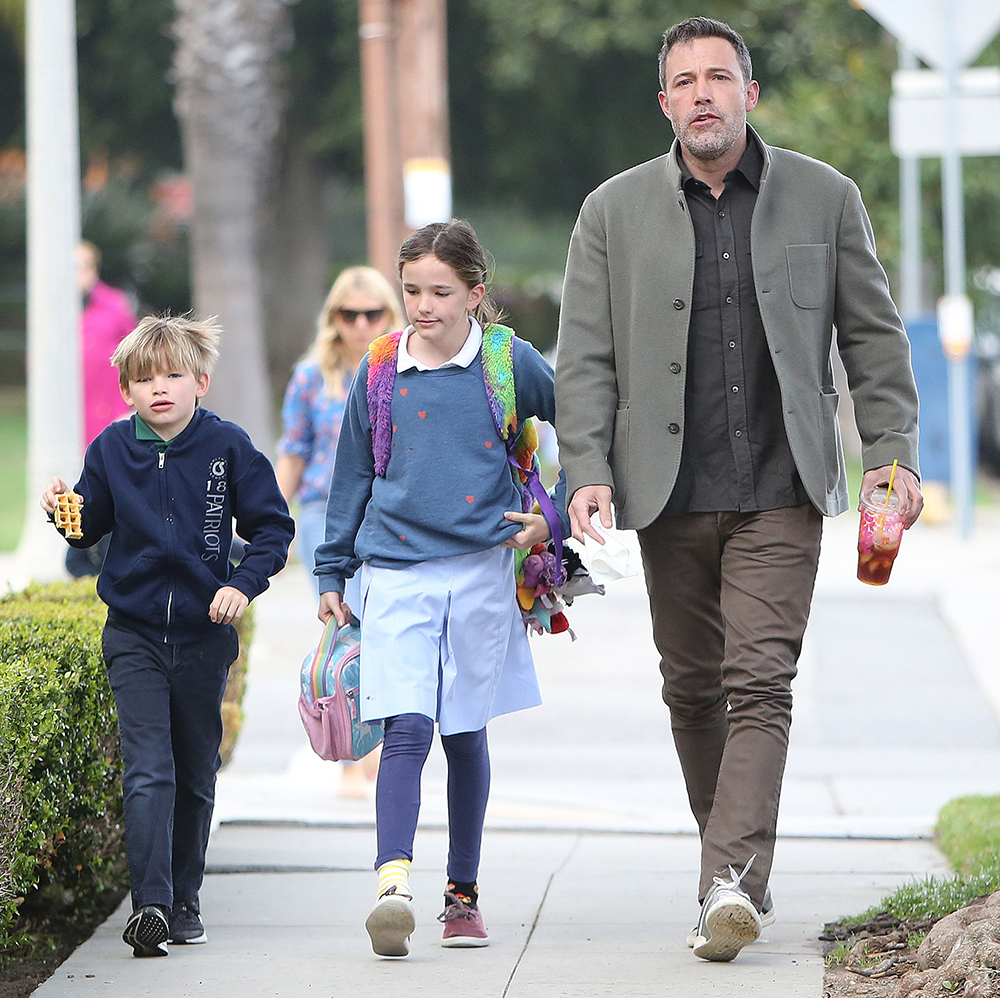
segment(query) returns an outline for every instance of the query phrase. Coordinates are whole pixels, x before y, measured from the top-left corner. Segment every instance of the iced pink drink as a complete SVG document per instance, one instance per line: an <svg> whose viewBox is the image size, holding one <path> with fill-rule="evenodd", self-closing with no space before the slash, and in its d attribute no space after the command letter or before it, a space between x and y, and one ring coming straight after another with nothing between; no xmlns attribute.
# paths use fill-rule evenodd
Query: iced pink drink
<svg viewBox="0 0 1000 998"><path fill-rule="evenodd" d="M900 543L904 524L898 512L898 497L892 493L887 508L885 503L887 490L884 485L868 490L861 495L861 515L858 545L859 558L857 576L860 581L870 585L883 585L887 583Z"/></svg>

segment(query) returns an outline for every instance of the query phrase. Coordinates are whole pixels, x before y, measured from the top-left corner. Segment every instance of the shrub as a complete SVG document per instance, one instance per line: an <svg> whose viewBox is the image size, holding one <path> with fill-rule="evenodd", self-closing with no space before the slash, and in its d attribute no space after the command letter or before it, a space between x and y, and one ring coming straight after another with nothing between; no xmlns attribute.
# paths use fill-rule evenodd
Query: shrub
<svg viewBox="0 0 1000 998"><path fill-rule="evenodd" d="M107 681L100 640L107 610L97 596L93 578L72 583L30 587L23 592L0 599L0 952L10 956L27 956L54 944L45 933L47 924L70 911L75 924L87 924L128 884L120 780L121 765L113 698ZM240 623L241 655L231 669L224 708L224 761L230 757L242 718L241 703L252 622L249 613Z"/></svg>
<svg viewBox="0 0 1000 998"><path fill-rule="evenodd" d="M86 918L86 909L108 891L120 889L126 876L117 726L99 643L106 612L95 596L93 579L68 585L34 587L0 601L0 851L0 949L24 952L33 928L54 910L73 908Z"/></svg>

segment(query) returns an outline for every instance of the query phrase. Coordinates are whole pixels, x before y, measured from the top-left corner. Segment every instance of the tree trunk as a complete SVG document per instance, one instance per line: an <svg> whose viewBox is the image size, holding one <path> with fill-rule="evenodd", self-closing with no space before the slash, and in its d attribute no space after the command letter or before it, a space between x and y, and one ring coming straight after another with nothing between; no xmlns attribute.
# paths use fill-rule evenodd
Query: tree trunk
<svg viewBox="0 0 1000 998"><path fill-rule="evenodd" d="M217 315L224 330L221 354L207 401L221 415L242 425L262 451L272 449L272 405L265 345L260 221L264 216L267 186L274 174L275 151L286 95L281 55L292 42L288 0L175 0L176 15L173 30L177 43L175 58L176 108L181 124L186 167L194 186L195 212L191 242L193 298L198 315Z"/></svg>
<svg viewBox="0 0 1000 998"><path fill-rule="evenodd" d="M278 180L266 202L268 239L263 243L262 262L264 270L264 319L267 331L266 340L272 391L281 399L295 363L316 335L318 315L329 289L330 282L326 190L328 178L293 129L282 143L282 161Z"/></svg>

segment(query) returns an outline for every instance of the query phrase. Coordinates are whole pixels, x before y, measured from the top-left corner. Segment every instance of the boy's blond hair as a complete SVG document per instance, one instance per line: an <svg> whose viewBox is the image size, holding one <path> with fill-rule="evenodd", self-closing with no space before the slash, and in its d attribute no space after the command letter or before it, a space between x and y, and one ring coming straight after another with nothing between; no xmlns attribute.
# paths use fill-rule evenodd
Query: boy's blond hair
<svg viewBox="0 0 1000 998"><path fill-rule="evenodd" d="M188 316L166 316L145 316L132 331L119 343L110 360L111 366L118 368L121 387L127 388L129 383L159 370L181 370L191 374L196 378L211 372L218 358L218 346L221 330L214 317L204 320L196 320Z"/></svg>

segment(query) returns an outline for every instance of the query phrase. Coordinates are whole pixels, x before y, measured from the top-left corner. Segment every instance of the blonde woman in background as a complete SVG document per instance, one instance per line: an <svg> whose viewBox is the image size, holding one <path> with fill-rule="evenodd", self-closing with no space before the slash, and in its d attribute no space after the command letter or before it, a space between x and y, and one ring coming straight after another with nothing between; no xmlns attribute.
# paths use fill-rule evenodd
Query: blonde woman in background
<svg viewBox="0 0 1000 998"><path fill-rule="evenodd" d="M278 445L277 478L281 492L290 506L296 502L296 547L298 556L316 589L318 581L313 574L315 549L324 539L327 499L345 403L353 377L372 340L383 333L401 328L405 325L397 296L389 282L377 271L368 267L351 267L342 272L332 286L319 317L317 336L305 357L297 365L287 388L282 409L283 433ZM341 793L346 796L366 796L365 775L373 779L378 760L370 756L361 765L345 764Z"/></svg>

